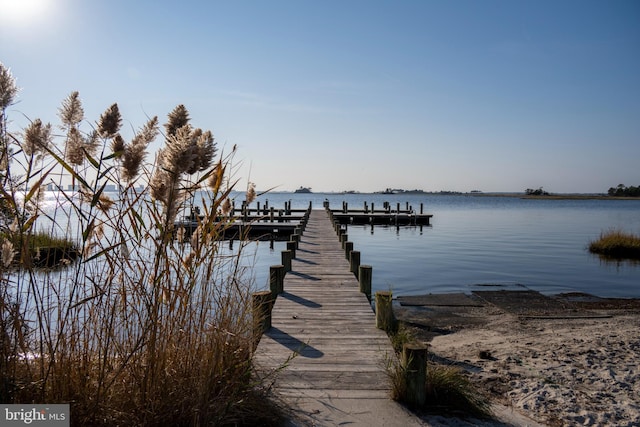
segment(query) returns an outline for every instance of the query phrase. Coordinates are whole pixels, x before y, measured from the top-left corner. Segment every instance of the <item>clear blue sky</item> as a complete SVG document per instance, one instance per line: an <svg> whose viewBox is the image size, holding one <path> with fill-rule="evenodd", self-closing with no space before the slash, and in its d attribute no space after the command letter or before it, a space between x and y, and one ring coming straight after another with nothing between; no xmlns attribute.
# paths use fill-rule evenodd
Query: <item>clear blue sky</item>
<svg viewBox="0 0 640 427"><path fill-rule="evenodd" d="M19 103L9 111L16 127L25 122L21 114L58 124L56 113L61 101L73 90L79 90L88 117L93 123L112 102L118 102L129 129L141 126L149 114L162 118L180 102L188 107L195 126L212 130L221 147L238 144L242 178L256 182L259 189L274 187L284 191L307 185L315 191L377 191L388 187L434 191L520 191L541 186L552 192L605 192L611 185L640 185L640 1L596 1L428 1L326 1L0 0L0 60L11 69L21 88Z"/></svg>

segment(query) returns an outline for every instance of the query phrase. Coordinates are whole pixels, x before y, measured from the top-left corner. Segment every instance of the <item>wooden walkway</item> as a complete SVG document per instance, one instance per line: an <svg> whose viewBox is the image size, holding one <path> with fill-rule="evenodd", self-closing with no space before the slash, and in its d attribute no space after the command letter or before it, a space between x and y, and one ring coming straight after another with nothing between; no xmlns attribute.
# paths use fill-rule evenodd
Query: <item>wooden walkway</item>
<svg viewBox="0 0 640 427"><path fill-rule="evenodd" d="M386 361L396 357L387 334L375 327L375 315L365 295L359 292L359 282L349 270L349 264L325 210L313 210L292 263L292 271L286 273L283 293L278 296L272 311L272 327L263 335L257 348L255 360L258 374L268 381L274 380L274 391L293 411L292 425L377 425L394 426L423 425L415 417L390 399L390 384L386 369Z"/></svg>

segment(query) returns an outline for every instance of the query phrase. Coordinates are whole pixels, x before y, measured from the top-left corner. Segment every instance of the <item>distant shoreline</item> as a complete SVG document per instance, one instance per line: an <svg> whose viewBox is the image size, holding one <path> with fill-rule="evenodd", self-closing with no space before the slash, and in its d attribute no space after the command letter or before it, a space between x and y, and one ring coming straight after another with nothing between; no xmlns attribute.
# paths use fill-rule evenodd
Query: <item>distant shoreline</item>
<svg viewBox="0 0 640 427"><path fill-rule="evenodd" d="M559 194L537 195L529 195L522 193L496 192L470 192L466 193L458 192L429 192L409 191L394 193L372 192L359 192L351 191L347 192L333 191L321 191L306 194L327 195L377 195L398 196L409 195L413 196L417 195L432 196L455 196L478 197L505 197L527 199L560 200L640 200L640 197L614 196L610 196L606 194L585 194L575 193ZM283 191L282 193L301 194L294 191Z"/></svg>

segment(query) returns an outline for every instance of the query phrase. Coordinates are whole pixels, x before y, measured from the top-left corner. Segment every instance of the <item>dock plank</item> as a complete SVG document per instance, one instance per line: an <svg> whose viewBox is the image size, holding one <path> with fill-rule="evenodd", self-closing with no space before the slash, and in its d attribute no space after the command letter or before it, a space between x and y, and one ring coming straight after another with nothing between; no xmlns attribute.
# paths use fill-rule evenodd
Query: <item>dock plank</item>
<svg viewBox="0 0 640 427"><path fill-rule="evenodd" d="M326 212L322 210L312 210L295 258L292 262L292 271L285 275L283 293L278 296L272 310L272 328L263 335L256 349L255 360L257 375L274 381L273 388L276 394L298 413L303 413L322 424L328 420L336 424L347 422L351 425L370 425L382 419L391 420L393 425L420 425L417 421L390 398L391 385L385 368L390 358L396 357L387 334L375 327L375 315L366 296L359 292L359 282L349 270L349 264Z"/></svg>

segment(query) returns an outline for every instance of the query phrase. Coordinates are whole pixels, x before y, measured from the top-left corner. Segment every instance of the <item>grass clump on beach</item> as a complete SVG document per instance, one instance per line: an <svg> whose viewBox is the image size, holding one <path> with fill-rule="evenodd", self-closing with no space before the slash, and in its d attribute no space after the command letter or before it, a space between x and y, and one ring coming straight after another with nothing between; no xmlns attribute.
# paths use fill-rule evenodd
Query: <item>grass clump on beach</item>
<svg viewBox="0 0 640 427"><path fill-rule="evenodd" d="M59 110L61 132L54 134L53 126L36 119L20 132L9 132L6 112L18 90L8 69L0 64L0 234L18 234L19 240L3 239L0 266L0 401L4 403L70 403L72 425L110 426L115 425L271 425L278 416L265 400L266 390L252 379L254 328L251 299L254 286L251 273L241 262L245 242L226 251L220 237L233 218L228 217L231 193L237 182L232 162L235 148L225 155L218 147L211 132L192 126L187 109L180 104L169 114L162 133L157 117L151 118L127 140L121 133L122 118L117 104L110 105L95 123L87 123L78 91L68 95ZM35 269L35 252L21 249L37 238L36 228L54 238L73 242L79 260L62 269ZM196 204L202 210L195 229L188 238L176 220ZM155 158L148 160L149 145L161 135L165 142ZM47 187L56 199L46 207L41 201ZM19 259L22 268L12 268L13 259Z"/></svg>
<svg viewBox="0 0 640 427"><path fill-rule="evenodd" d="M467 373L459 367L452 365L444 365L424 360L426 372L424 388L425 394L424 404L416 404L410 384L412 380L410 377L416 374L396 358L387 360L387 370L392 386L392 399L406 404L414 410L422 412L443 414L444 415L469 416L483 418L491 418L491 406L488 398L469 378ZM401 351L402 346L409 345L413 342L411 331L404 325L400 325L397 333L390 337L397 352Z"/></svg>
<svg viewBox="0 0 640 427"><path fill-rule="evenodd" d="M601 233L600 238L589 243L589 251L609 259L627 259L640 260L640 236L619 230L612 230Z"/></svg>

